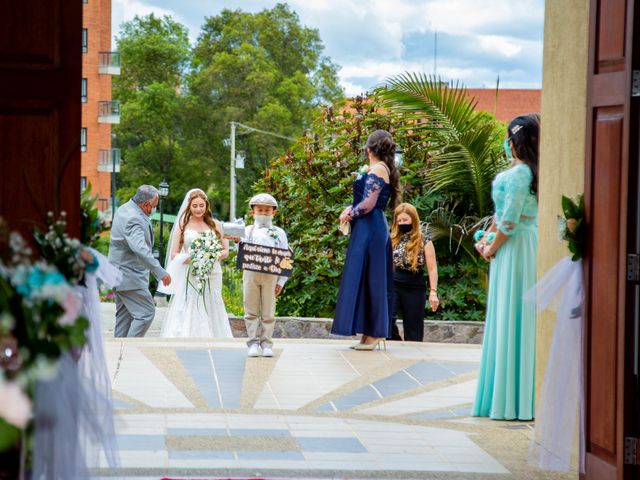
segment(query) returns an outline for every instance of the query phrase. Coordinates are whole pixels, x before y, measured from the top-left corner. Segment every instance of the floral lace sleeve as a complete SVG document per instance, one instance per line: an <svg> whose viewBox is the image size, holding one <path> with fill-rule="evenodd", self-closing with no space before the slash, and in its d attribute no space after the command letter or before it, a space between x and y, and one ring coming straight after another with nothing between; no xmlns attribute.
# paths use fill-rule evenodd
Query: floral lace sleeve
<svg viewBox="0 0 640 480"><path fill-rule="evenodd" d="M526 199L530 194L530 186L532 175L529 168L520 168L514 172L505 186L505 193L504 204L501 215L497 223L497 228L506 235L512 235L514 231L521 219Z"/></svg>
<svg viewBox="0 0 640 480"><path fill-rule="evenodd" d="M386 183L383 179L372 173L366 175L363 199L358 204L354 206L350 214L353 219L363 216L367 214L374 209L379 197L379 195Z"/></svg>

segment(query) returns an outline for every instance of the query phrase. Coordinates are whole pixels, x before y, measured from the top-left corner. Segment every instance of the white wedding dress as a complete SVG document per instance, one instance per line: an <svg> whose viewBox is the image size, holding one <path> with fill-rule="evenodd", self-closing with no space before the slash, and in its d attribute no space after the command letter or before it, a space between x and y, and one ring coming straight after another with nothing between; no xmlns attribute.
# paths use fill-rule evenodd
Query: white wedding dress
<svg viewBox="0 0 640 480"><path fill-rule="evenodd" d="M200 232L190 229L184 229L184 247L174 258L167 269L172 279L170 286L161 288L160 291L172 294L162 330L162 337L173 338L229 338L233 337L222 296L222 271L220 263L216 261L203 294L198 292L193 286L195 280L193 276L188 282L189 266L183 262L188 258L188 247L194 239L199 236Z"/></svg>

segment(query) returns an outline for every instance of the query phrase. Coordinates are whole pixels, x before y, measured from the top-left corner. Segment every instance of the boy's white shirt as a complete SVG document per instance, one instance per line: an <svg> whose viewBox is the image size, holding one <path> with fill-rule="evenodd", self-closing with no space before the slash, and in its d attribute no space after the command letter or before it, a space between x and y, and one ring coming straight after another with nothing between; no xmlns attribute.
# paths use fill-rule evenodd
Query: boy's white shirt
<svg viewBox="0 0 640 480"><path fill-rule="evenodd" d="M260 245L284 249L288 249L289 247L286 232L281 228L274 225L269 227L253 224L245 227L245 235L244 240L248 243L252 243ZM283 287L287 280L287 276L278 276L277 284ZM271 236L269 230L277 232L277 240Z"/></svg>

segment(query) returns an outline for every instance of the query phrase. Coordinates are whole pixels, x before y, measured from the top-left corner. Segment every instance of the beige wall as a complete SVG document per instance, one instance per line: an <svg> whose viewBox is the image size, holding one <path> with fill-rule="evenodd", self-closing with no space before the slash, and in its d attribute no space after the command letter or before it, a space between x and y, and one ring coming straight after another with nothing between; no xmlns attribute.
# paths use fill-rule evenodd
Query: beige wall
<svg viewBox="0 0 640 480"><path fill-rule="evenodd" d="M584 191L584 178L585 138L587 111L587 95L589 0L547 0L545 8L543 87L541 107L542 121L540 171L539 210L539 242L538 273L539 277L569 252L563 243L558 240L556 230L557 216L561 214L561 194L573 196ZM537 354L536 393L540 393L548 357L555 320L555 316L546 312L538 316L537 327Z"/></svg>

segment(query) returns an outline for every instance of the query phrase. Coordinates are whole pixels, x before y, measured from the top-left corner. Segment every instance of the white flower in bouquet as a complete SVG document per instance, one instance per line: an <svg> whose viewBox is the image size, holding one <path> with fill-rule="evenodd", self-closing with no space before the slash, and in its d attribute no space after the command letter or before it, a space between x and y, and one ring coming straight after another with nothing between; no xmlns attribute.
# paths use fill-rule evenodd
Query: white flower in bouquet
<svg viewBox="0 0 640 480"><path fill-rule="evenodd" d="M190 270L191 274L195 277L195 287L198 292L202 294L208 282L208 278L220 256L222 252L222 244L216 235L211 230L203 233L191 242L189 249L191 261Z"/></svg>

